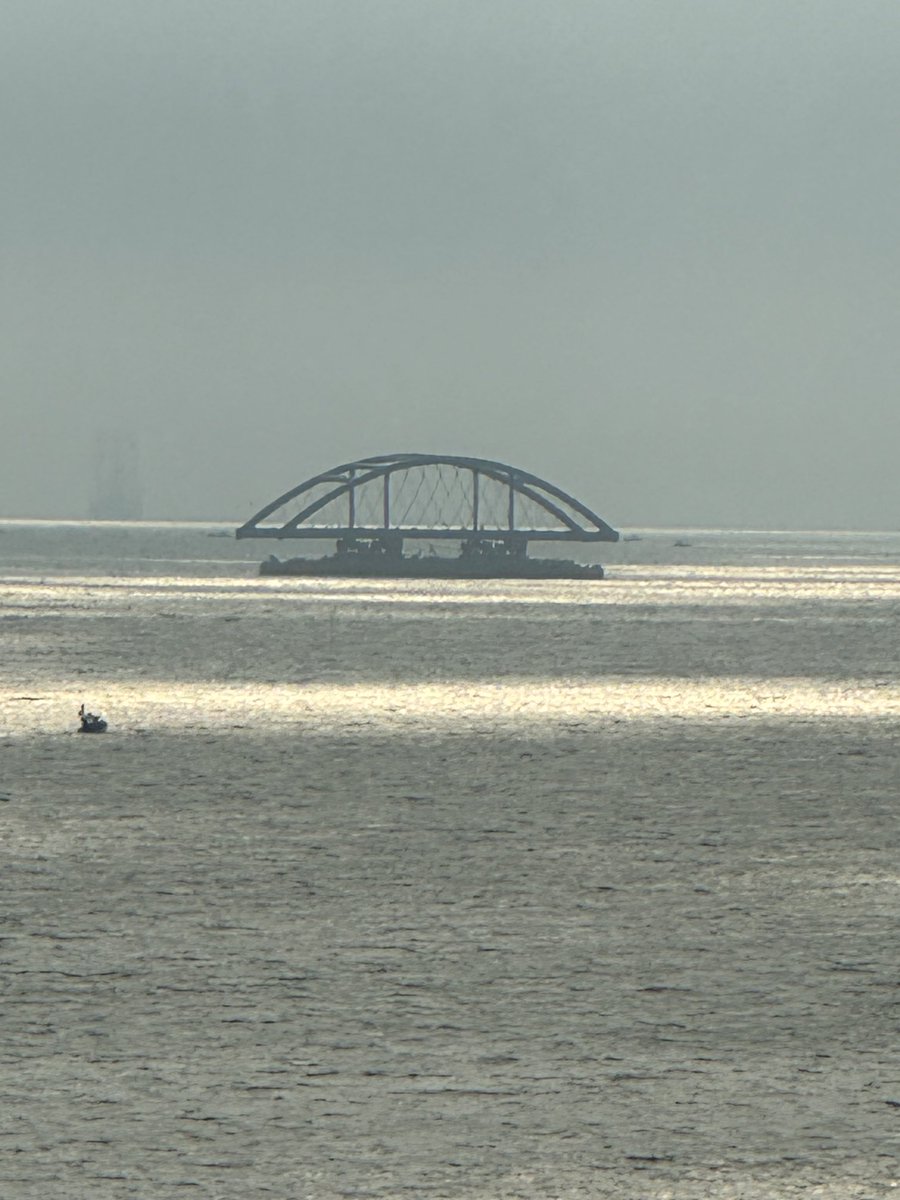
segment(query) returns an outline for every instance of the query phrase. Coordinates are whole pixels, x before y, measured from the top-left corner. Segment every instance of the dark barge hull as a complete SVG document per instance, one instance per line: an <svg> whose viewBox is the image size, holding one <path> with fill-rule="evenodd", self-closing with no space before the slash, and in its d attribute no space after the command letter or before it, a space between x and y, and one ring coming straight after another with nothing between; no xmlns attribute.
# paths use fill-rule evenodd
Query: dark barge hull
<svg viewBox="0 0 900 1200"><path fill-rule="evenodd" d="M603 566L596 564L581 564L566 560L521 558L490 562L429 556L392 559L361 555L337 555L323 558L293 558L283 562L273 557L260 564L260 575L266 576L470 580L484 579L599 580L604 578Z"/></svg>

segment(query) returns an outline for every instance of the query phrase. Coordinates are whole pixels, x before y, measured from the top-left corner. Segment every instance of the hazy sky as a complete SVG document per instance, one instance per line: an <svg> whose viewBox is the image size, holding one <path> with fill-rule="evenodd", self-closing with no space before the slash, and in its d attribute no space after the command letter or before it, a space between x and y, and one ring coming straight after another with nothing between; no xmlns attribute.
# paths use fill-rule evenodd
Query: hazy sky
<svg viewBox="0 0 900 1200"><path fill-rule="evenodd" d="M688 524L770 527L900 528L900 235L900 2L886 0L3 0L0 12L2 430L0 434L0 515L79 516L87 510L97 431L113 428L138 438L148 516L242 518L315 470L362 455L407 450L478 454L521 465L576 493L615 525Z"/></svg>

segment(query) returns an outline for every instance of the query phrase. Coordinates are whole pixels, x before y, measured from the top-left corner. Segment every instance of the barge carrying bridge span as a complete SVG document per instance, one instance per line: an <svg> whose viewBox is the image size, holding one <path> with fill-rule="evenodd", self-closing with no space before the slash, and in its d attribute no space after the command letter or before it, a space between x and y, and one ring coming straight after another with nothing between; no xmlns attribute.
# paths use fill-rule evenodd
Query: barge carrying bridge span
<svg viewBox="0 0 900 1200"><path fill-rule="evenodd" d="M331 540L336 543L336 554L325 558L269 559L261 568L263 574L465 578L603 578L599 565L527 557L528 542L614 542L619 534L590 508L560 488L520 468L487 459L418 453L404 453L365 458L337 466L303 481L265 506L235 532L238 538ZM430 554L404 555L404 542L426 542ZM458 557L438 553L435 543L458 542Z"/></svg>

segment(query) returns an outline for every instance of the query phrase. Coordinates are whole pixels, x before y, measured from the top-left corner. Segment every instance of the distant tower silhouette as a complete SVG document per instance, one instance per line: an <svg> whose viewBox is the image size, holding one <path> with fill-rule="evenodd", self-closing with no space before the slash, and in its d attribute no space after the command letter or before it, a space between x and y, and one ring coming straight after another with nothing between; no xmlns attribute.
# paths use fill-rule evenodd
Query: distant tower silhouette
<svg viewBox="0 0 900 1200"><path fill-rule="evenodd" d="M143 505L138 444L135 438L122 431L105 431L99 435L94 447L92 484L89 505L90 519L123 520L141 519L143 513Z"/></svg>

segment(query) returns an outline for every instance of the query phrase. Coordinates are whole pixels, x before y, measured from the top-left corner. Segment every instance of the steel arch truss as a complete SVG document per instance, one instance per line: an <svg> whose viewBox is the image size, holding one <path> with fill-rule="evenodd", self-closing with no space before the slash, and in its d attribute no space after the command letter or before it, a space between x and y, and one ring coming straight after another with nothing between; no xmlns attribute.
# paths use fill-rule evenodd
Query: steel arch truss
<svg viewBox="0 0 900 1200"><path fill-rule="evenodd" d="M583 503L540 477L501 462L469 457L408 453L371 457L344 464L307 479L266 505L235 532L238 538L325 538L350 540L455 539L467 542L492 541L523 544L532 540L590 541L618 541L618 533ZM405 507L398 501L405 487Z"/></svg>

